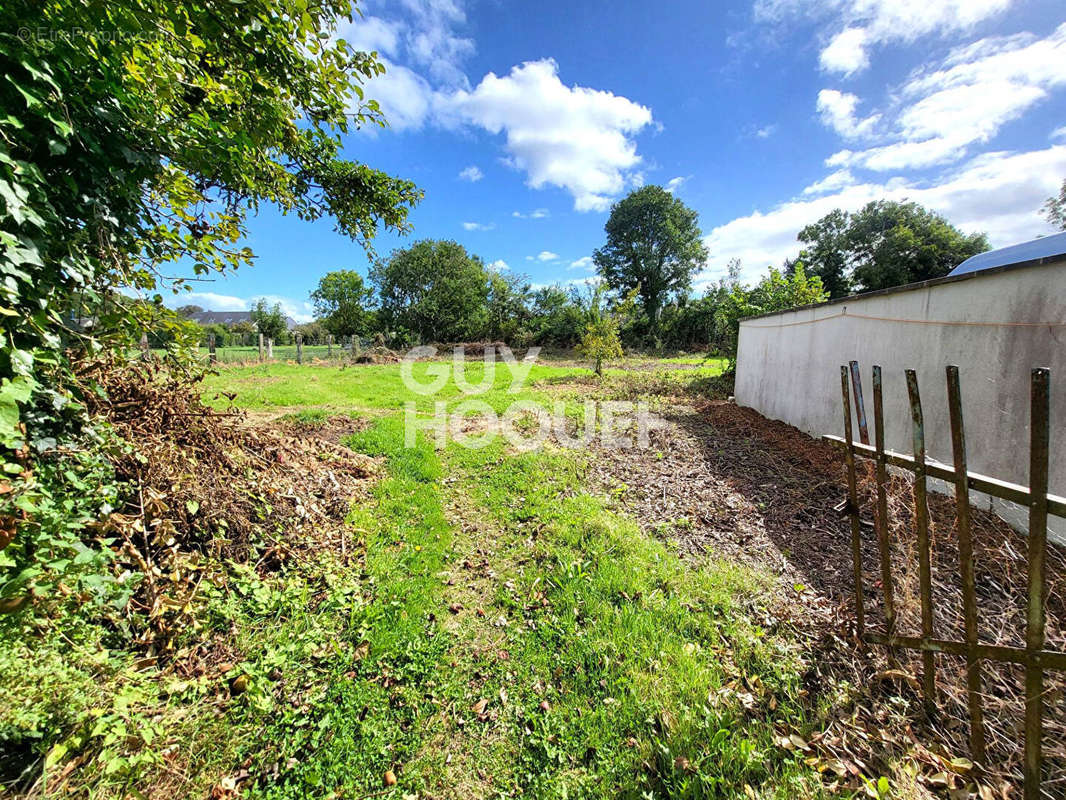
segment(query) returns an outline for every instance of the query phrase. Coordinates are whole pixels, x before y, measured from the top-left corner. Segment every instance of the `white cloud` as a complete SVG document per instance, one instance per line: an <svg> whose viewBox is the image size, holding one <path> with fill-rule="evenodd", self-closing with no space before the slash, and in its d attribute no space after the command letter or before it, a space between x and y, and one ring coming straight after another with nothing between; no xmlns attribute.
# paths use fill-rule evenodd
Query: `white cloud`
<svg viewBox="0 0 1066 800"><path fill-rule="evenodd" d="M353 23L340 29L337 33L336 38L345 40L355 51L378 52L382 56L391 56L397 53L400 40L401 27L397 22L389 21L376 17L356 18Z"/></svg>
<svg viewBox="0 0 1066 800"><path fill-rule="evenodd" d="M847 150L835 154L826 162L831 166L857 166L879 171L926 167L963 159L974 144L990 142L1004 125L1022 116L1029 108L1046 99L1052 91L1066 87L1066 23L1043 40L1028 34L986 38L956 49L934 66L917 71L893 93L895 106L884 113L895 115L891 123L879 124L881 113L859 121L855 116L856 96L825 89L819 94L818 107L824 122L846 138L870 137L876 128L885 142L858 152Z"/></svg>
<svg viewBox="0 0 1066 800"><path fill-rule="evenodd" d="M236 296L226 295L209 292L194 292L180 293L171 300L174 306L198 305L206 310L221 311L248 311L250 307L247 300Z"/></svg>
<svg viewBox="0 0 1066 800"><path fill-rule="evenodd" d="M412 20L405 37L408 53L414 63L425 68L434 80L445 85L466 87L468 83L461 63L476 50L473 40L459 35L455 30L466 22L465 12L461 3L454 0L403 0L402 5L409 11Z"/></svg>
<svg viewBox="0 0 1066 800"><path fill-rule="evenodd" d="M600 211L608 209L612 198L624 189L641 159L632 137L652 122L651 109L612 93L579 86L569 87L560 82L556 61L548 59L523 63L502 78L491 72L471 91L460 90L441 99L441 114L460 123L472 124L495 134L504 133L509 165L526 172L528 186L538 189L550 184L567 190L573 197L576 211Z"/></svg>
<svg viewBox="0 0 1066 800"><path fill-rule="evenodd" d="M930 183L893 179L883 184L867 183L845 186L835 193L789 200L766 212L756 211L715 228L705 239L710 251L707 270L699 276L704 284L723 275L730 258L741 258L746 281L763 274L768 265L780 265L786 257L794 257L801 247L795 237L801 228L836 208L854 210L875 199L910 200L937 211L964 231L987 231L993 246L1003 246L1051 232L1038 211L1045 199L1055 193L1066 170L1066 144L1024 153L993 152L974 158L959 169Z"/></svg>
<svg viewBox="0 0 1066 800"><path fill-rule="evenodd" d="M668 180L664 188L668 193L673 193L683 185L691 176L679 176Z"/></svg>
<svg viewBox="0 0 1066 800"><path fill-rule="evenodd" d="M822 68L846 74L854 74L869 65L868 50L874 45L895 42L911 42L923 36L971 30L978 23L1004 11L1011 5L1012 0L755 0L755 16L757 21L772 24L782 24L797 16L812 18L826 25L830 43L823 49L820 59Z"/></svg>
<svg viewBox="0 0 1066 800"><path fill-rule="evenodd" d="M314 318L314 307L309 301L298 301L284 296L274 295L259 295L250 300L248 306L249 310L254 302L261 298L266 300L269 305L280 304L283 313L299 323L311 322Z"/></svg>
<svg viewBox="0 0 1066 800"><path fill-rule="evenodd" d="M567 267L567 271L580 269L585 270L591 270L596 269L591 256L585 256L571 262L571 264Z"/></svg>
<svg viewBox="0 0 1066 800"><path fill-rule="evenodd" d="M824 89L819 92L816 106L823 123L845 138L852 139L868 136L880 120L880 114L874 114L859 120L855 113L859 100L856 95L832 89Z"/></svg>
<svg viewBox="0 0 1066 800"><path fill-rule="evenodd" d="M471 182L476 182L481 180L484 176L484 175L480 168L475 165L472 165L465 168L459 172L459 178Z"/></svg>
<svg viewBox="0 0 1066 800"><path fill-rule="evenodd" d="M464 222L462 222L462 227L467 231L485 231L492 230L496 227L494 223Z"/></svg>
<svg viewBox="0 0 1066 800"><path fill-rule="evenodd" d="M517 211L512 212L512 217L520 219L540 219L549 217L550 213L548 209L538 208L529 213L525 213Z"/></svg>
<svg viewBox="0 0 1066 800"><path fill-rule="evenodd" d="M488 269L498 272L502 272L510 269L509 265L502 259L498 259L488 264Z"/></svg>
<svg viewBox="0 0 1066 800"><path fill-rule="evenodd" d="M389 127L396 130L420 129L431 113L434 100L434 91L428 82L421 76L410 69L383 58L381 60L386 69L385 73L372 79L366 86L367 98L377 100ZM378 130L375 125L366 129L372 132Z"/></svg>
<svg viewBox="0 0 1066 800"><path fill-rule="evenodd" d="M365 83L366 98L377 100L390 128L397 130L418 129L430 118L439 93L469 88L462 63L475 51L474 42L455 31L467 22L461 3L450 0L405 0L388 8L388 16L359 16L350 24L342 26L334 37L344 39L357 50L377 51L386 71ZM352 98L352 107L358 106L357 98ZM366 130L373 132L378 128L369 125Z"/></svg>
<svg viewBox="0 0 1066 800"><path fill-rule="evenodd" d="M527 256L527 260L534 260L544 262L554 261L559 259L559 255L550 251L545 250L534 256Z"/></svg>
<svg viewBox="0 0 1066 800"><path fill-rule="evenodd" d="M1051 133L1049 138L1054 141L1055 140L1066 140L1066 125L1058 128Z"/></svg>
<svg viewBox="0 0 1066 800"><path fill-rule="evenodd" d="M840 169L830 174L824 178L804 188L802 192L805 195L817 195L835 191L848 186L854 185L856 181L854 177L850 171L846 169Z"/></svg>
<svg viewBox="0 0 1066 800"><path fill-rule="evenodd" d="M758 138L762 139L766 139L773 135L776 131L778 126L775 124L769 124L756 130L754 135Z"/></svg>
<svg viewBox="0 0 1066 800"><path fill-rule="evenodd" d="M471 125L505 136L506 164L526 173L527 184L534 189L556 185L572 194L577 211L604 211L623 189L643 184L634 136L653 122L650 109L614 93L561 83L554 59L525 62L501 77L490 71L472 91L462 64L475 50L474 42L457 31L467 23L461 0L406 0L389 7L388 18L371 16L347 26L336 34L363 49L378 49L386 72L366 82L366 98L377 100L390 127L397 130L418 129L427 123L448 127ZM360 104L353 98L353 110Z"/></svg>
<svg viewBox="0 0 1066 800"><path fill-rule="evenodd" d="M865 28L853 28L849 27L837 34L825 48L820 53L820 66L827 71L841 73L848 76L863 70L869 66L869 59L866 51L866 47L869 35Z"/></svg>

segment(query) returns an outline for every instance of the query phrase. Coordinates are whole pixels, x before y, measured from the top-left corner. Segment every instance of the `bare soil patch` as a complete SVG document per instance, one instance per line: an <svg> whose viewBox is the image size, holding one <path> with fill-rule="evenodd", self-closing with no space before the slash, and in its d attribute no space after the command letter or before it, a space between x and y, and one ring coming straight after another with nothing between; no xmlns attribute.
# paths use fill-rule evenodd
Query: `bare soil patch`
<svg viewBox="0 0 1066 800"><path fill-rule="evenodd" d="M717 557L773 571L780 577L780 599L771 626L789 626L808 648L808 687L813 705L818 698L832 700L821 734L810 743L831 776L857 762L867 774L893 772L893 762L903 757L922 765L914 791L962 790L979 773L949 763L952 758L968 756L964 665L960 659L937 656L940 715L927 721L916 690L921 662L907 653L899 653L899 670L891 671L884 648L862 648L855 639L849 522L834 508L847 496L843 455L832 446L788 426L722 400L696 406L673 405L663 412L668 428L653 433L650 449L596 450L589 467L592 481L653 534L672 540L689 558ZM1022 645L1025 631L1026 539L994 515L975 509L973 515L981 641L996 644ZM985 662L985 702L990 764L980 780L1000 793L1005 785L1020 792L1023 692L1022 669ZM929 493L936 636L964 639L953 498ZM920 635L920 612L911 485L908 479L892 476L889 489L889 512L899 633ZM1045 704L1045 793L1066 797L1066 676L1047 672ZM862 553L868 627L883 627L878 549L873 523L875 488L871 464L861 460L860 503L863 510ZM1061 549L1049 544L1047 622L1048 648L1066 649L1066 560ZM855 688L849 699L833 695L842 678Z"/></svg>

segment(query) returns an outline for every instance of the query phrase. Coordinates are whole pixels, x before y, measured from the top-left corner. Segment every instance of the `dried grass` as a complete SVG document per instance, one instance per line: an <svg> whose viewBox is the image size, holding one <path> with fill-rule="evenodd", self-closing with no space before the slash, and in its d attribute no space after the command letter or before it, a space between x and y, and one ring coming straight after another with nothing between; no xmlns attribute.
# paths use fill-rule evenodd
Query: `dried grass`
<svg viewBox="0 0 1066 800"><path fill-rule="evenodd" d="M130 447L112 456L117 477L125 487L126 504L100 523L101 531L119 540L119 561L139 583L129 605L130 619L143 621L141 640L155 655L168 652L175 634L191 617L202 581L224 581L223 561L249 562L263 572L317 548L348 549L343 523L353 498L363 493L378 467L373 460L346 449L325 436L293 436L272 427L250 425L239 411L216 410L203 404L196 390L200 379L169 370L152 361L124 365L109 361L81 365L80 377L101 387L103 392L85 392L91 414L109 423Z"/></svg>
<svg viewBox="0 0 1066 800"><path fill-rule="evenodd" d="M787 425L726 402L712 402L696 410L678 405L666 413L670 427L654 434L650 450L599 451L589 469L648 530L670 538L693 559L709 554L776 571L781 580L781 601L773 613L772 626L798 636L807 651L807 686L813 706L819 698L832 703L821 732L811 743L826 774L856 788L850 768L856 764L869 774L900 774L896 760L903 757L921 766L916 786L938 792L973 784L953 758L969 756L964 660L938 655L939 716L926 720L917 687L922 665L919 654L899 653L898 670L891 669L885 648L860 646L855 639L849 521L833 509L847 496L843 457L838 450ZM972 513L981 640L991 644L1021 645L1025 629L1026 539L994 515L975 509ZM1021 792L1023 670L1013 665L984 662L988 764L981 780L986 787ZM953 497L929 493L936 637L964 640ZM898 633L920 635L920 609L911 481L891 475L888 496ZM1047 671L1045 681L1045 794L1066 796L1066 675ZM873 522L875 487L872 464L861 461L862 552L868 627L883 627L878 548ZM1048 546L1047 647L1066 650L1066 559L1060 547ZM856 689L846 702L835 696L842 680Z"/></svg>

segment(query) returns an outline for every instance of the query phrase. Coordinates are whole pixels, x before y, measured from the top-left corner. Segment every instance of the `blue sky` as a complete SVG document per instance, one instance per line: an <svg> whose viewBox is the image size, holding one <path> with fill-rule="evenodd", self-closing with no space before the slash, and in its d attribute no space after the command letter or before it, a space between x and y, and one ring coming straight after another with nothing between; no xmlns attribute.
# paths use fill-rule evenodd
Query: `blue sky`
<svg viewBox="0 0 1066 800"><path fill-rule="evenodd" d="M527 275L536 285L587 280L611 202L644 182L667 186L698 212L711 256L696 285L717 281L731 258L739 258L748 280L798 252L797 230L836 207L852 209L877 198L912 199L939 211L964 230L986 230L995 247L1050 232L1038 210L1066 176L1066 8L1060 0L760 0L726 3L668 0L662 3L596 0L526 3L497 0L368 0L357 23L342 25L337 36L381 55L389 71L364 87L385 109L389 129L353 132L345 141L346 156L415 181L425 192L408 237L382 235L374 245L382 255L419 238L452 238L499 269ZM302 321L311 315L308 295L324 272L344 267L366 272L369 259L359 246L333 232L329 220L306 224L265 209L250 222L248 243L258 255L256 266L205 284L176 300L222 310L244 309L264 295Z"/></svg>

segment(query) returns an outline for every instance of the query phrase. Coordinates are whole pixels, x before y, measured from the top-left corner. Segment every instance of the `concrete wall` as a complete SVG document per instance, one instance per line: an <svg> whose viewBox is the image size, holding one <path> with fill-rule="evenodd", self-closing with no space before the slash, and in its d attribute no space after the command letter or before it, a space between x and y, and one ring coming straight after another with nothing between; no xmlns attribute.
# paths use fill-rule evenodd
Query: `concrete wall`
<svg viewBox="0 0 1066 800"><path fill-rule="evenodd" d="M883 371L886 441L888 449L912 454L911 430L904 369L916 369L922 398L929 457L952 463L944 366L959 365L970 471L1028 486L1030 369L1041 365L1051 368L1051 421L1050 492L1066 496L1066 262L1009 268L946 279L741 321L737 363L736 402L817 436L828 433L844 435L839 366L858 359L872 440L873 424L871 365L880 364ZM1026 510L985 496L974 501L995 511L1024 531ZM1066 520L1050 518L1049 529L1057 541L1066 542Z"/></svg>

